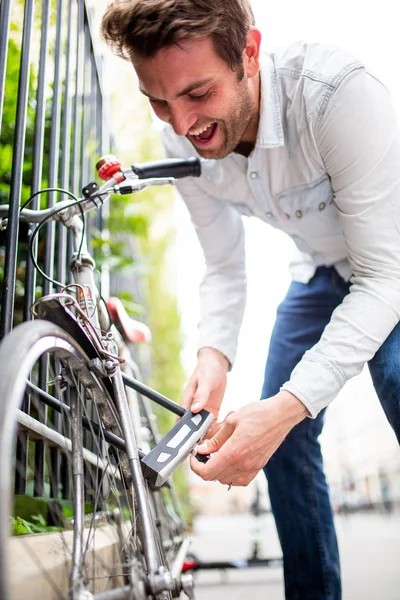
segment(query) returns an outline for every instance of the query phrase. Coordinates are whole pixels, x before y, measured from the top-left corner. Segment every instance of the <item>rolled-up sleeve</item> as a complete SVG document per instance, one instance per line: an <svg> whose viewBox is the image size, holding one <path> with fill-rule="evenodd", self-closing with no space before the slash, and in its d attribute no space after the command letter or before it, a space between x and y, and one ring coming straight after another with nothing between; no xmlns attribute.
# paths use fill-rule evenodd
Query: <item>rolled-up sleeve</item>
<svg viewBox="0 0 400 600"><path fill-rule="evenodd" d="M246 300L245 234L241 216L228 202L222 201L203 190L196 179L188 178L177 181L178 190L187 207L204 254L206 267L200 288L199 348L210 347L219 350L233 365L236 354L239 333L243 318ZM164 135L164 144L166 155L170 157L189 156L190 152L173 147L168 135Z"/></svg>
<svg viewBox="0 0 400 600"><path fill-rule="evenodd" d="M350 292L335 311L320 340L302 359L283 388L295 394L307 407L313 418L332 401L347 380L359 373L366 362L370 360L400 320L400 136L395 114L387 91L382 84L362 69L345 79L333 96L323 117L315 126L315 139L331 182L353 274Z"/></svg>

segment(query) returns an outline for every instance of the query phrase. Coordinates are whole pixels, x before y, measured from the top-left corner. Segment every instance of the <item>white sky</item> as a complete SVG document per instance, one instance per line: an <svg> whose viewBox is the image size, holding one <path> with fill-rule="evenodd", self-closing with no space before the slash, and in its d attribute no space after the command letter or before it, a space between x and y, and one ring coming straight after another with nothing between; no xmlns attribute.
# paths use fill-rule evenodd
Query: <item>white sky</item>
<svg viewBox="0 0 400 600"><path fill-rule="evenodd" d="M399 67L400 47L399 23L396 0L382 0L378 2L355 0L337 0L333 3L314 0L283 0L272 2L265 0L252 0L258 26L262 30L264 45L269 49L286 45L298 40L313 41L338 45L350 52L365 63L387 86L391 92L394 103L400 114L400 71ZM258 399L262 383L263 372L270 334L277 305L284 295L290 280L287 267L291 241L285 235L253 219L245 219L249 287L247 308L239 345L237 360L230 379L222 413ZM189 373L195 362L198 312L198 286L202 272L201 254L185 210L180 202L177 206L177 215L179 223L178 246L177 250L179 297L182 314L182 321L186 342L183 354L184 364Z"/></svg>

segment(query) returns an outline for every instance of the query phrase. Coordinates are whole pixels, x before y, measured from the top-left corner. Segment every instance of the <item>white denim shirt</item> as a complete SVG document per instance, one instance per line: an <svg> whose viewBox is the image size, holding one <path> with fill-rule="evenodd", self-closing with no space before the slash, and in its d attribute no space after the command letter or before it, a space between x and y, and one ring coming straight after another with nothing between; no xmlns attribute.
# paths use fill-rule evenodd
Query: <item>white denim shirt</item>
<svg viewBox="0 0 400 600"><path fill-rule="evenodd" d="M205 255L206 270L200 291L201 298L200 347L215 347L233 363L245 305L246 291L244 232L241 215L254 216L288 233L300 251L290 267L296 281L309 282L318 266L333 265L343 278L351 281L350 293L335 311L319 342L305 354L283 387L299 398L314 417L332 401L347 380L360 372L365 362L371 359L400 319L400 138L395 116L387 90L360 62L336 48L315 44L296 43L281 53L263 55L261 62L261 108L258 134L255 147L248 159L233 152L224 159L204 161L202 178L181 180L177 186L187 206ZM188 157L197 154L191 143L165 126L164 141L167 156ZM260 256L260 262L274 257Z"/></svg>

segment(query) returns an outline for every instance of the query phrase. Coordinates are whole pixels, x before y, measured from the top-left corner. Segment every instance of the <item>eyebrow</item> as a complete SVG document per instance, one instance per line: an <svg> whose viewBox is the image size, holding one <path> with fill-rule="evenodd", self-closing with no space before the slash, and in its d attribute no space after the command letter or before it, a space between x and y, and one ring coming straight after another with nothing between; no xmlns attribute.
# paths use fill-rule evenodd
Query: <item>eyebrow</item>
<svg viewBox="0 0 400 600"><path fill-rule="evenodd" d="M179 98L185 95L202 86L212 82L214 78L208 78L206 79L200 80L188 85L182 90L175 95L175 98ZM139 85L139 89L142 94L146 96L150 99L160 101L162 101L153 97L149 94L140 86Z"/></svg>

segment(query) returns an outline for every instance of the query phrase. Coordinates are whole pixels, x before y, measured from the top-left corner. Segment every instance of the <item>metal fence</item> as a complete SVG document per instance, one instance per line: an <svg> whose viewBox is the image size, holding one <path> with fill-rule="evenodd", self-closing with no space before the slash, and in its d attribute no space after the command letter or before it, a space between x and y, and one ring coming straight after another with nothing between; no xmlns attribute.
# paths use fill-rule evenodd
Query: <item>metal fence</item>
<svg viewBox="0 0 400 600"><path fill-rule="evenodd" d="M76 193L94 177L95 158L109 150L109 138L104 126L104 99L102 91L101 66L91 26L91 15L85 0L0 0L0 202L10 205L7 230L0 238L1 264L3 275L1 311L1 336L5 335L17 320L31 319L30 308L39 287L44 294L52 292L50 283L37 277L27 250L29 238L34 230L19 225L18 213L21 203L40 189L47 187L57 187L69 189ZM36 251L46 273L60 281L68 279L69 240L65 228L50 224ZM17 460L20 467L16 473L15 490L19 495L26 492L29 443L27 436L19 436ZM34 495L44 495L45 444L39 440L34 442ZM61 456L54 451L51 461L53 465L51 483L55 497L62 477ZM57 192L52 192L32 200L30 208L50 207L61 197ZM95 228L102 229L102 214L97 210ZM43 422L47 416L43 413L40 418Z"/></svg>

